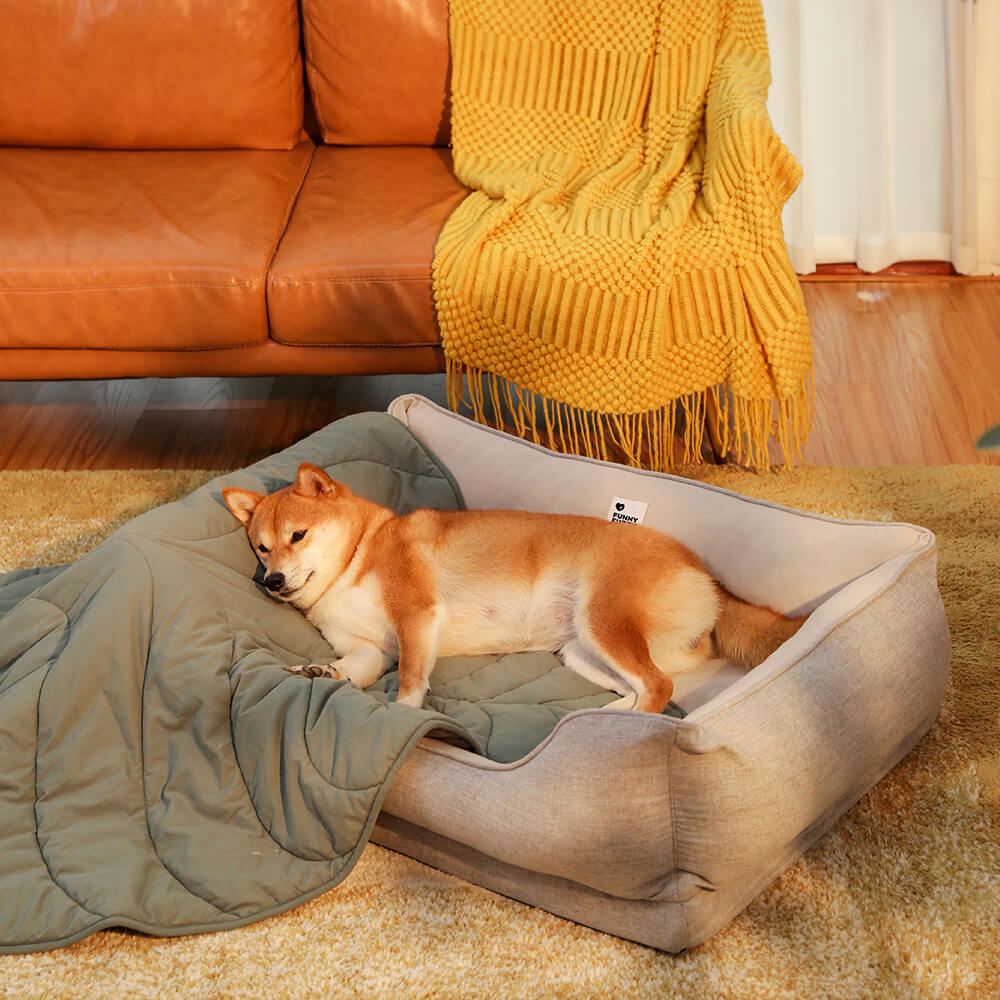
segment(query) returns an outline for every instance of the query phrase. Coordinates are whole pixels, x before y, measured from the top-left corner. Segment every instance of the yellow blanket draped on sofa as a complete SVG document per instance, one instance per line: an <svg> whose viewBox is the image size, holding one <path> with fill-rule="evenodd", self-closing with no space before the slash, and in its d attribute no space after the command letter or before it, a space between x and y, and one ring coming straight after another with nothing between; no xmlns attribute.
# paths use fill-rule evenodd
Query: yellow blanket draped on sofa
<svg viewBox="0 0 1000 1000"><path fill-rule="evenodd" d="M783 240L780 209L800 181L801 170L773 131L765 105L770 72L761 0L450 0L452 131L455 173L472 191L447 221L436 245L433 278L452 406L466 400L479 420L496 419L505 403L520 433L548 445L604 458L612 441L631 463L669 467L674 432L683 428L689 457L697 457L707 423L719 448L757 466L768 465L768 438L775 436L785 460L792 460L808 431L811 409L811 342L803 298Z"/></svg>

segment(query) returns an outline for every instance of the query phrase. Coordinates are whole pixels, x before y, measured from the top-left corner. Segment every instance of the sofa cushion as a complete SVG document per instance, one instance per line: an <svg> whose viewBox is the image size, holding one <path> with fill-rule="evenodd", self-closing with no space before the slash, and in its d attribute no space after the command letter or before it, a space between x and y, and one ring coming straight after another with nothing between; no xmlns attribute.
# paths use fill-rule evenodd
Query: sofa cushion
<svg viewBox="0 0 1000 1000"><path fill-rule="evenodd" d="M238 4L206 0L117 0L85 3L77 0L0 0L0 144L100 148L292 148L301 137L303 96L297 0L242 0Z"/></svg>
<svg viewBox="0 0 1000 1000"><path fill-rule="evenodd" d="M405 345L438 343L431 288L431 266L436 238L445 219L467 192L451 171L450 154L445 150L416 147L318 148L290 224L273 262L268 280L268 300L272 337L282 343L324 345Z"/></svg>
<svg viewBox="0 0 1000 1000"><path fill-rule="evenodd" d="M4 221L0 229L0 348L64 348L143 349L220 347L261 341L267 337L265 286L267 269L314 149L308 142L291 151L178 151L156 152L0 149L0 205L4 205Z"/></svg>
<svg viewBox="0 0 1000 1000"><path fill-rule="evenodd" d="M353 145L448 145L450 131L447 94L449 67L448 0L303 0L303 24L308 80L325 142Z"/></svg>

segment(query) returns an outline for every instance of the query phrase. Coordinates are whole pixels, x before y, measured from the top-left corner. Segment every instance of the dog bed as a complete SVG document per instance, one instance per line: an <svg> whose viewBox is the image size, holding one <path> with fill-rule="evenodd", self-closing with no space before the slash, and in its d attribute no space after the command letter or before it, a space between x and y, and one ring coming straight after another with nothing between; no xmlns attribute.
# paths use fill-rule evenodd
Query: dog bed
<svg viewBox="0 0 1000 1000"><path fill-rule="evenodd" d="M334 886L347 875L369 838L580 923L675 952L707 938L804 850L913 745L933 721L947 676L948 637L936 584L934 536L915 526L836 521L749 500L688 481L555 454L469 422L418 397L401 397L386 414L345 418L282 453L136 518L76 564L0 576L0 896L0 952L58 947L109 925L171 935L234 927L282 911ZM300 461L315 462L362 494L403 511L419 506L519 507L611 516L618 508L686 541L731 590L749 599L811 616L794 638L748 675L721 661L678 679L675 694L686 718L602 710L614 697L560 666L550 653L441 660L424 709L393 704L394 675L363 693L345 682L296 677L282 668L333 655L303 616L265 596L243 530L220 501L223 485L268 491L290 482Z"/></svg>
<svg viewBox="0 0 1000 1000"><path fill-rule="evenodd" d="M523 759L501 765L448 743L425 739L409 757L388 791L372 840L480 885L601 930L675 953L708 939L804 852L915 745L934 722L947 681L950 641L936 578L936 548L933 533L915 525L840 520L781 507L683 479L557 454L470 422L417 396L404 396L389 408L456 478L467 505L608 516L616 501L633 511L646 504L644 523L676 536L701 556L712 574L742 598L810 617L794 637L748 674L720 661L676 680L674 699L688 712L684 719L618 711L582 710L565 716L545 740Z"/></svg>

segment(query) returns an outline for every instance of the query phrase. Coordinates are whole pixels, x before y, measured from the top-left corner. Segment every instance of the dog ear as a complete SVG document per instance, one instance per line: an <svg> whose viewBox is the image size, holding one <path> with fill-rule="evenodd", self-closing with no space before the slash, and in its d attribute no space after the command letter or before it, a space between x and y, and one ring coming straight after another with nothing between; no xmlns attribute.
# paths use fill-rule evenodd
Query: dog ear
<svg viewBox="0 0 1000 1000"><path fill-rule="evenodd" d="M297 480L292 491L304 497L315 497L321 494L333 495L337 490L337 485L324 470L310 463L303 463L299 466Z"/></svg>
<svg viewBox="0 0 1000 1000"><path fill-rule="evenodd" d="M251 519L257 506L264 498L264 494L236 488L228 487L222 490L223 499L230 511L240 520L243 525L247 525Z"/></svg>

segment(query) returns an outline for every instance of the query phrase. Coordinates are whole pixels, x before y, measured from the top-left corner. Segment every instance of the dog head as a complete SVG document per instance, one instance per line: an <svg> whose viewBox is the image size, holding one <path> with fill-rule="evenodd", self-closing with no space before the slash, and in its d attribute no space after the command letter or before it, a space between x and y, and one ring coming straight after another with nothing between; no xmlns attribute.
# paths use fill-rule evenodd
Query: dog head
<svg viewBox="0 0 1000 1000"><path fill-rule="evenodd" d="M321 596L346 566L363 529L357 516L358 498L344 485L335 481L322 469L309 463L299 466L296 483L268 495L231 487L222 490L224 502L245 527L251 547L264 568L264 586L272 596L306 611Z"/></svg>

